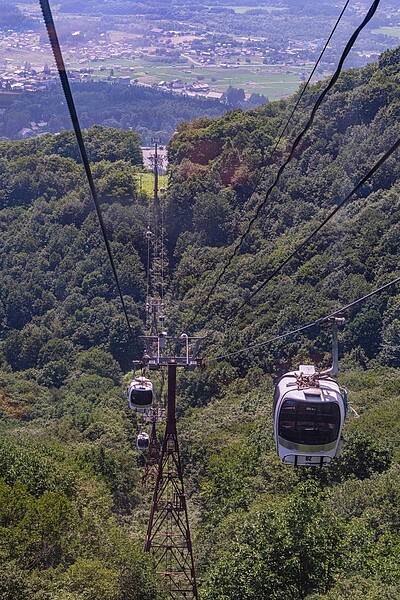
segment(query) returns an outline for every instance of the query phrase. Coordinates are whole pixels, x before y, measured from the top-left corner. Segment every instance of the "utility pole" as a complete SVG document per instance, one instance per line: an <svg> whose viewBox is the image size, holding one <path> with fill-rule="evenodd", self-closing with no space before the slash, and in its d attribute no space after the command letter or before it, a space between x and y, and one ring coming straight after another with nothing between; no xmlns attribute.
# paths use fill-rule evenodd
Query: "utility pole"
<svg viewBox="0 0 400 600"><path fill-rule="evenodd" d="M165 577L169 596L172 600L198 600L198 595L188 515L176 423L176 374L178 366L191 370L199 366L201 361L196 357L201 338L190 338L184 333L178 338L163 335L157 336L143 336L146 346L146 359L151 370L163 366L168 366L168 376L167 421L151 509L144 550L154 555L157 573ZM184 355L175 356L175 352L167 356L166 349L176 349L179 344L184 344ZM195 344L193 352L190 352L190 345Z"/></svg>

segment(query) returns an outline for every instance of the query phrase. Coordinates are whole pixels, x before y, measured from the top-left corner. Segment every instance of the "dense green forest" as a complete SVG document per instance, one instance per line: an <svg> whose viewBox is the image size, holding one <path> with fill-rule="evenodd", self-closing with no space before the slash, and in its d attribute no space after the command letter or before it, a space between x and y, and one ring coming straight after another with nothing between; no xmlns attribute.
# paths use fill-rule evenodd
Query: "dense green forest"
<svg viewBox="0 0 400 600"><path fill-rule="evenodd" d="M228 107L217 101L198 98L189 98L163 92L147 87L122 85L117 83L112 85L106 82L74 83L72 87L81 125L86 128L97 125L128 130L132 129L140 134L142 145L150 145L153 137L157 137L162 143L167 143L174 133L179 123L183 120L189 121L205 115L215 118L225 113ZM30 127L31 122L46 122L45 126L40 129L40 134L44 131L55 133L72 128L70 118L61 89L57 87L43 92L26 92L18 95L14 103L6 109L0 129L2 135L10 139L18 139L21 129Z"/></svg>
<svg viewBox="0 0 400 600"><path fill-rule="evenodd" d="M361 417L347 419L343 454L329 470L293 469L280 464L274 452L272 434L272 380L283 371L311 361L323 368L330 364L330 331L320 328L222 359L218 358L316 320L399 276L399 156L394 155L298 256L233 318L229 318L240 304L352 188L386 149L400 136L400 49L383 54L378 63L344 73L317 113L314 124L206 306L207 295L309 113L323 82L310 88L274 155L272 151L296 97L246 112L235 110L214 121L207 117L181 124L169 146L170 184L162 199L166 210L166 246L170 271L166 307L168 331L206 335L204 371L180 375L178 395L179 427L201 597L205 600L255 599L274 600L392 599L399 596L400 510L400 295L396 285L352 308L340 337L340 383L348 388L351 402ZM122 379L142 350L130 342L72 132L17 142L0 142L0 242L0 598L6 600L147 600L164 597L162 586L153 573L151 557L142 552L151 492L141 490L141 460L135 449L136 419L126 408ZM144 332L147 198L138 191L138 173L142 166L138 134L95 126L85 136L107 228L136 336ZM261 172L264 176L256 194L250 194Z"/></svg>

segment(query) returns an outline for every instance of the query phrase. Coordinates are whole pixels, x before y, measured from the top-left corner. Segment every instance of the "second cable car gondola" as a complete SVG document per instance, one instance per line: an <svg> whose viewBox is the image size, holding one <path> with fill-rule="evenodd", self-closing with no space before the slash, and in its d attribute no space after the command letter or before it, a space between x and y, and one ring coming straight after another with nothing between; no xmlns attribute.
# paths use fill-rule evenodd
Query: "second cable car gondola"
<svg viewBox="0 0 400 600"><path fill-rule="evenodd" d="M332 459L340 454L342 443L342 430L347 408L347 394L328 373L318 373L313 365L301 365L298 372L294 371L284 374L276 384L274 398L274 435L277 452L282 462L297 465L321 466L330 463Z"/></svg>
<svg viewBox="0 0 400 600"><path fill-rule="evenodd" d="M150 440L149 435L145 432L143 431L137 435L136 446L137 450L141 451L145 451L149 449L150 444Z"/></svg>
<svg viewBox="0 0 400 600"><path fill-rule="evenodd" d="M129 406L132 410L141 412L151 407L153 400L153 386L150 380L143 376L138 377L133 379L128 388L127 393Z"/></svg>

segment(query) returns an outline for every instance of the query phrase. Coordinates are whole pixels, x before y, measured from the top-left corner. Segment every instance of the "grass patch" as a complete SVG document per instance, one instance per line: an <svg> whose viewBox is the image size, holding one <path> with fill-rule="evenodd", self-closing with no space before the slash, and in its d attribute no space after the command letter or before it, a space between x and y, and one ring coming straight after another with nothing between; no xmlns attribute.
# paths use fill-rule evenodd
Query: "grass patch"
<svg viewBox="0 0 400 600"><path fill-rule="evenodd" d="M374 34L381 34L392 37L400 38L400 27L381 27L377 29L373 29L372 32Z"/></svg>
<svg viewBox="0 0 400 600"><path fill-rule="evenodd" d="M150 172L146 173L139 173L137 176L137 182L139 190L149 196L152 197L154 193L154 174ZM168 184L168 175L159 175L159 189L163 188L167 188Z"/></svg>
<svg viewBox="0 0 400 600"><path fill-rule="evenodd" d="M131 75L147 83L157 83L161 81L170 81L176 78L181 79L185 84L198 82L197 76L201 77L200 83L207 83L210 87L210 91L223 92L231 85L235 87L244 89L248 93L254 92L266 95L272 100L294 93L298 88L301 82L302 71L298 69L288 72L287 69L281 71L268 65L264 65L260 63L240 64L238 69L225 69L216 65L204 66L197 66L192 70L186 65L161 65L142 62ZM304 71L308 67L304 66Z"/></svg>
<svg viewBox="0 0 400 600"><path fill-rule="evenodd" d="M266 12L283 11L287 10L287 8L281 7L275 7L267 6L260 4L262 5L250 6L224 6L224 8L226 8L233 9L236 14L244 14L250 11L257 9L261 9Z"/></svg>

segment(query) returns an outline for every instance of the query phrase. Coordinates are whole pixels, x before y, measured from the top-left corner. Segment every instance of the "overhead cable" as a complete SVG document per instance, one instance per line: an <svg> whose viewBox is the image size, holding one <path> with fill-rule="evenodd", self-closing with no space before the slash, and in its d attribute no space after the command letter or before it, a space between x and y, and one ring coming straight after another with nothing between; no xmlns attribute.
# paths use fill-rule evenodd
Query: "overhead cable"
<svg viewBox="0 0 400 600"><path fill-rule="evenodd" d="M237 355L263 346L282 339L301 333L334 317L340 314L380 292L400 282L400 277L398 277L393 280L358 299L344 306L325 316L319 318L312 322L298 328L276 336L262 342L251 345L230 353L213 358L209 358L208 362L220 361Z"/></svg>
<svg viewBox="0 0 400 600"><path fill-rule="evenodd" d="M307 236L287 258L258 286L243 303L229 315L227 321L229 321L235 317L267 284L274 277L297 255L299 251L305 247L312 239L333 217L349 200L375 173L389 158L394 152L400 148L400 137L391 147L374 165L362 179L357 184L352 190L328 215L312 232L311 234Z"/></svg>
<svg viewBox="0 0 400 600"><path fill-rule="evenodd" d="M374 0L361 24L355 30L347 43L338 63L336 70L329 82L318 97L313 107L309 118L306 124L293 143L286 159L282 164L277 173L274 180L267 190L264 198L257 209L256 215L252 218L251 227L257 219L263 207L264 207L272 192L276 187L280 180L282 173L293 158L296 150L306 134L313 124L316 113L326 96L335 84L341 74L344 62L355 43L361 31L363 30L374 15L380 3L380 0ZM206 305L220 282L228 267L228 263L221 272L202 305ZM233 254L229 260L229 264L236 254L248 232L241 236L240 240ZM200 308L195 314L191 322L194 322L201 310Z"/></svg>
<svg viewBox="0 0 400 600"><path fill-rule="evenodd" d="M87 154L69 82L52 14L48 0L40 0L40 4L49 38L67 104L79 148L86 175L95 207L110 263L125 317L129 331L132 337L134 336L123 295L116 267L111 248L107 235L104 221Z"/></svg>
<svg viewBox="0 0 400 600"><path fill-rule="evenodd" d="M286 121L270 154L270 158L273 157L301 101L329 44L351 0L347 0L344 5L340 14L337 19L335 24L328 37L310 74L299 95L295 104L292 109L288 118ZM235 245L233 250L211 288L203 305L206 305L227 271L253 226L259 217L261 211L265 206L268 196L266 196L256 209L254 214L247 224L246 228L240 236L238 241ZM254 186L249 195L249 199L257 192L261 183L265 176L267 169L267 165L265 165L257 179Z"/></svg>

